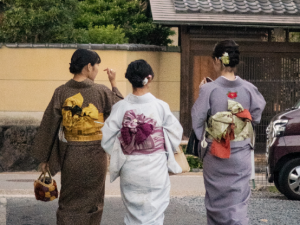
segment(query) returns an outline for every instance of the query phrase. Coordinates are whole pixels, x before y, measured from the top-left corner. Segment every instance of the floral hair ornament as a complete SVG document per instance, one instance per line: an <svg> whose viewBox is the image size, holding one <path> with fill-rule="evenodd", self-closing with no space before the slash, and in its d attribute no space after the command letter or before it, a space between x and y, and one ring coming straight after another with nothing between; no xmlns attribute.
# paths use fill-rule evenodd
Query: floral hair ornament
<svg viewBox="0 0 300 225"><path fill-rule="evenodd" d="M230 62L229 58L229 54L226 52L224 52L221 58L220 56L219 58L222 62L224 65L228 65Z"/></svg>
<svg viewBox="0 0 300 225"><path fill-rule="evenodd" d="M143 83L142 83L144 86L148 83L149 79L147 79L152 77L152 75L148 75L143 81Z"/></svg>

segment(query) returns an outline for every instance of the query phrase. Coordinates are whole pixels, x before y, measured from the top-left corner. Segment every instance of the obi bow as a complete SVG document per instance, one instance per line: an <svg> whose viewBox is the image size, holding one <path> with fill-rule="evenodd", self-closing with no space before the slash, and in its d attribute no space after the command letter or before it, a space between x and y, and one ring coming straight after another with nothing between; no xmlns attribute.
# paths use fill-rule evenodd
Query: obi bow
<svg viewBox="0 0 300 225"><path fill-rule="evenodd" d="M84 101L83 96L79 93L66 99L65 101L62 109L63 123L64 128L68 131L70 131L74 128L81 130L85 129L87 130L92 128L95 127L95 121L103 122L103 116L99 113L97 108L91 103L87 106L89 107L82 108L83 102ZM101 119L101 121L98 120Z"/></svg>
<svg viewBox="0 0 300 225"><path fill-rule="evenodd" d="M230 111L219 112L209 118L208 126L206 130L213 139L213 142L211 146L211 154L217 157L222 158L229 158L231 150L230 147L230 141L234 140L235 141L241 141L251 137L251 133L253 133L253 129L251 124L252 118L250 112L246 109L244 109L240 103L228 99L228 110Z"/></svg>
<svg viewBox="0 0 300 225"><path fill-rule="evenodd" d="M138 115L132 110L130 110L125 113L122 125L121 132L121 142L125 152L129 154L134 150L136 149L136 145L140 145L144 143L146 140L151 134L156 124L156 121L150 118L148 118L142 114Z"/></svg>

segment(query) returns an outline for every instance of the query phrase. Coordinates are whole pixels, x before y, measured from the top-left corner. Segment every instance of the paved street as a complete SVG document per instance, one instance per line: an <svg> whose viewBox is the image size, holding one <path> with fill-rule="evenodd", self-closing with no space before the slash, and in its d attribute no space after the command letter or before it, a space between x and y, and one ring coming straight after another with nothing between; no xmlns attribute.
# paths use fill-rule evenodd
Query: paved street
<svg viewBox="0 0 300 225"><path fill-rule="evenodd" d="M39 202L32 198L8 198L6 206L6 223L1 219L2 210L0 216L0 225L55 225L55 213L57 206L57 200L47 203ZM256 199L252 198L250 202L249 210L249 214L251 225L265 224L280 225L299 225L300 206L300 202L275 199ZM188 197L172 197L170 205L165 214L165 221L164 225L206 225L206 220L204 204L204 198L199 196L195 197L190 196ZM109 197L105 199L105 204L102 225L123 225L123 219L125 211L122 201L120 197ZM0 210L4 208L1 206ZM3 197L0 201L3 201Z"/></svg>
<svg viewBox="0 0 300 225"><path fill-rule="evenodd" d="M47 203L39 202L32 198L8 198L7 201L7 212L6 225L55 225L55 213L57 206L57 200ZM182 204L177 204L176 199L173 199L170 206L166 212L165 225L169 225L184 224L194 225L205 224L206 219L204 214L200 215L199 213L194 210L189 208ZM103 220L101 225L122 225L124 217L125 211L122 201L120 197L110 197L105 199L105 207L103 216Z"/></svg>
<svg viewBox="0 0 300 225"><path fill-rule="evenodd" d="M40 173L36 172L21 172L19 173L0 173L0 196L10 196L14 197L19 195L22 196L26 196L30 197L33 196L33 186L34 180L39 177ZM172 196L204 196L205 190L203 180L202 173L188 173L180 175L174 175L170 176L172 186L171 193ZM106 196L120 196L119 179L118 179L112 183L110 183L109 173L106 178L106 188L105 192ZM60 189L60 172L53 178L57 181L58 189Z"/></svg>
<svg viewBox="0 0 300 225"><path fill-rule="evenodd" d="M47 203L36 201L33 195L33 180L38 177L38 173L0 173L0 225L55 225L55 214L57 207L58 201L56 200ZM206 219L204 201L204 193L203 178L201 173L187 173L189 174L171 176L171 202L165 214L165 221L164 225L206 225ZM273 196L266 198L262 194L262 198L257 198L257 196L250 199L249 214L251 225L269 224L276 225L299 225L300 215L300 201L289 201L283 196ZM105 205L103 217L102 225L123 225L125 210L120 196L119 185L119 180L113 183L109 183L109 176L107 176ZM55 178L60 186L59 182L60 178L59 173Z"/></svg>

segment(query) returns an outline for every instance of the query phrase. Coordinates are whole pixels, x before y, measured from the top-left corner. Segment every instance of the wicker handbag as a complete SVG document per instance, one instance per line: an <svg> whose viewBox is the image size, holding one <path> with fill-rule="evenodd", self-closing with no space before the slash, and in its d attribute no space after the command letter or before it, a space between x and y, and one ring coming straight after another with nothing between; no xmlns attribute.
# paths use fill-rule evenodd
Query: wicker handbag
<svg viewBox="0 0 300 225"><path fill-rule="evenodd" d="M38 179L34 182L34 190L36 199L39 200L46 202L51 201L57 198L58 198L58 193L57 186L56 182L52 177L49 170L47 171L49 176L46 176L46 173L42 172L42 173Z"/></svg>
<svg viewBox="0 0 300 225"><path fill-rule="evenodd" d="M174 154L176 162L179 164L182 169L182 171L183 173L188 172L190 171L190 167L187 160L185 155L180 145L177 149L177 152Z"/></svg>

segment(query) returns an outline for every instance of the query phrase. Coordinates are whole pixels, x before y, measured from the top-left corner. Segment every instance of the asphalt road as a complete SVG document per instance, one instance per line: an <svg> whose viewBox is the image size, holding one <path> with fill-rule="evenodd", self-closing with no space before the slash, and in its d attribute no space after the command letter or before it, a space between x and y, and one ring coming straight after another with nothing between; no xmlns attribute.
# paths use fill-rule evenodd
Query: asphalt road
<svg viewBox="0 0 300 225"><path fill-rule="evenodd" d="M8 198L6 208L6 224L0 224L3 225L55 225L56 223L55 213L57 208L57 200L50 202L46 203L37 201L32 198ZM205 224L206 218L205 214L200 214L195 210L190 208L183 204L178 202L176 199L172 199L170 205L165 213L165 225L194 225ZM120 197L110 197L105 199L105 205L104 209L103 218L101 225L124 225L123 221L125 213L125 209L123 205L122 201Z"/></svg>
<svg viewBox="0 0 300 225"><path fill-rule="evenodd" d="M33 182L39 175L39 173L25 173L0 173L0 225L56 225L56 212L58 200L46 203L35 200L33 193ZM181 175L170 176L171 184L171 201L169 206L165 213L165 221L164 225L206 225L206 215L204 203L204 195L205 191L203 183L203 177L201 173L189 173ZM251 225L296 225L300 224L300 201L290 201L280 194L271 195L259 191L253 193L250 201L248 214L250 219ZM112 183L109 182L109 176L107 176L106 185L106 195L103 219L101 225L123 225L125 210L120 195L119 179ZM60 187L60 174L54 177Z"/></svg>
<svg viewBox="0 0 300 225"><path fill-rule="evenodd" d="M33 198L23 198L7 198L6 207L4 203L6 201L2 198L0 198L0 225L55 225L55 214L57 207L57 200L46 203L37 201ZM270 198L266 199L256 198L251 198L249 206L249 216L251 225L298 225L300 220L300 201L290 201L283 198ZM170 204L165 213L165 220L164 225L206 225L206 219L204 203L204 198L199 196L189 196L187 197L172 197ZM109 197L105 199L105 204L103 218L101 225L124 225L123 221L125 210L122 201L120 197ZM6 223L1 223L1 216L6 214ZM6 208L6 213L3 209Z"/></svg>

